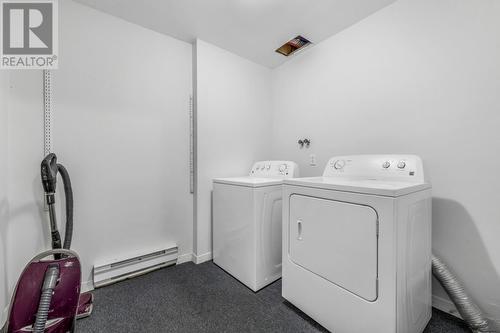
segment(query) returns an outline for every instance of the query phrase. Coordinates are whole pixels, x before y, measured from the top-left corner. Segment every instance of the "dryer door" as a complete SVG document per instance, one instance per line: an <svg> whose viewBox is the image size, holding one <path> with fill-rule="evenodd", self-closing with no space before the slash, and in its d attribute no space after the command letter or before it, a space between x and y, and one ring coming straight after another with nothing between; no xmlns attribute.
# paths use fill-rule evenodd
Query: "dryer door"
<svg viewBox="0 0 500 333"><path fill-rule="evenodd" d="M373 301L377 300L378 222L377 212L369 206L294 194L290 198L289 241L289 257L296 264L350 292L368 301Z"/></svg>

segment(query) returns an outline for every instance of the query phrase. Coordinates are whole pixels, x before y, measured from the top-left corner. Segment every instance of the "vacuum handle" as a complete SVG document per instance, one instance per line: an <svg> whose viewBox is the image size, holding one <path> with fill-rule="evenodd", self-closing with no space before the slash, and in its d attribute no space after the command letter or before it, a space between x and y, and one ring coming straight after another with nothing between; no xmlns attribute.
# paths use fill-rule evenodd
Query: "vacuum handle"
<svg viewBox="0 0 500 333"><path fill-rule="evenodd" d="M58 170L57 163L57 158L54 153L50 153L42 160L41 165L41 175L42 183L44 190L47 194L55 193L56 189L57 174ZM50 202L47 203L51 204ZM49 200L49 198L46 199Z"/></svg>

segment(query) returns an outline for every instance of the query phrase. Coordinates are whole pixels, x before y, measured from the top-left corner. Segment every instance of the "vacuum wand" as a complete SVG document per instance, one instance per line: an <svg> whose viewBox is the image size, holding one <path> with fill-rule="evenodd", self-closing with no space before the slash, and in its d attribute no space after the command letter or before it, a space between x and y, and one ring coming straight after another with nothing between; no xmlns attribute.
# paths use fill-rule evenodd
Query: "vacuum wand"
<svg viewBox="0 0 500 333"><path fill-rule="evenodd" d="M55 211L54 204L48 204L49 211L50 225L51 230L52 248L55 249L59 249L62 247L62 243L60 234L57 228L57 224Z"/></svg>

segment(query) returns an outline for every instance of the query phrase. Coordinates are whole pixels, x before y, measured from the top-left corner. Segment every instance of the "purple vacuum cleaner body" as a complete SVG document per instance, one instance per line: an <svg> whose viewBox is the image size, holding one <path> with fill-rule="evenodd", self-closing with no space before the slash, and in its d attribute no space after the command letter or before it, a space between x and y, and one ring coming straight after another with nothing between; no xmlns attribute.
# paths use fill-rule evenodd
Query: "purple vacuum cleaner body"
<svg viewBox="0 0 500 333"><path fill-rule="evenodd" d="M75 320L91 314L93 305L93 296L90 292L80 294L81 274L80 262L76 253L70 250L73 228L73 194L69 175L65 167L57 163L56 155L52 153L45 157L41 164L41 177L49 213L52 250L39 254L28 263L19 280L12 299L7 326L7 333L33 332L38 333L59 333L74 332ZM56 180L59 173L62 178L64 187L66 218L64 243L58 231L55 209Z"/></svg>
<svg viewBox="0 0 500 333"><path fill-rule="evenodd" d="M80 294L81 269L78 257L73 251L60 249L43 252L31 260L24 270L18 282L11 302L9 315L6 327L8 333L38 332L53 333L60 333L73 332L79 304ZM51 259L58 256L60 259Z"/></svg>

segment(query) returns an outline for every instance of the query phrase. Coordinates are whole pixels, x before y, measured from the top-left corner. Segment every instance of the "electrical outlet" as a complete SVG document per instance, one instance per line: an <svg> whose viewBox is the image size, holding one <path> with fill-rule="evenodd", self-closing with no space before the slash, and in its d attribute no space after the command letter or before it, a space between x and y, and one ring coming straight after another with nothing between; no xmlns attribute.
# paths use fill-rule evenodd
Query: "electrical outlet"
<svg viewBox="0 0 500 333"><path fill-rule="evenodd" d="M310 166L316 166L317 164L316 160L316 156L315 154L311 154L309 157L309 162Z"/></svg>

